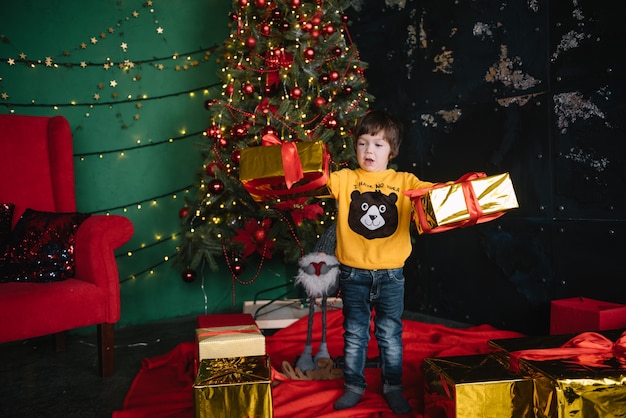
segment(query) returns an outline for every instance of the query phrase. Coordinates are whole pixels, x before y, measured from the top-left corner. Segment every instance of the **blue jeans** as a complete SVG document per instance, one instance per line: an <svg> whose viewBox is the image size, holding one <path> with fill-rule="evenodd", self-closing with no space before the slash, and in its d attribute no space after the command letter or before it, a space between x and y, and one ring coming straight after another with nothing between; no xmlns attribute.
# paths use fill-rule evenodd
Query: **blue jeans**
<svg viewBox="0 0 626 418"><path fill-rule="evenodd" d="M384 394L402 388L402 324L401 317L404 307L404 277L402 268L383 270L363 270L342 265L340 282L344 319L344 369L345 389L362 395L366 386L364 371L367 355L367 349L370 336L370 326L373 309L375 313L374 320L374 334L378 342L381 360L383 388Z"/></svg>

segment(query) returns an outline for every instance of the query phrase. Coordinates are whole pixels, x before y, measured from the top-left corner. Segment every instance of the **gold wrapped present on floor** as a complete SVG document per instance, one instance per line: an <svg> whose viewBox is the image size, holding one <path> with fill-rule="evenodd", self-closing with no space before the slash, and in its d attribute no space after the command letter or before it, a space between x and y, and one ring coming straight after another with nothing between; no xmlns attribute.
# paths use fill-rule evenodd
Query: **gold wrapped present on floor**
<svg viewBox="0 0 626 418"><path fill-rule="evenodd" d="M426 358L424 362L425 388L425 411L424 416L430 418L458 418L501 417L534 418L533 407L533 384L532 380L520 377L503 366L497 357L486 354L437 358Z"/></svg>
<svg viewBox="0 0 626 418"><path fill-rule="evenodd" d="M476 173L468 173L452 184L438 184L428 189L410 190L404 193L412 199L414 210L414 218L419 234L442 232L455 228L464 227L493 220L501 216L508 210L519 207L509 174L507 173L491 176L478 172Z"/></svg>
<svg viewBox="0 0 626 418"><path fill-rule="evenodd" d="M535 386L534 408L537 418L571 418L626 417L626 334L615 331L587 332L574 336L562 335L542 337L531 337L497 340L488 343L497 349L496 353L508 363L510 368L522 376L532 378Z"/></svg>
<svg viewBox="0 0 626 418"><path fill-rule="evenodd" d="M202 360L199 369L193 388L195 414L195 418L273 418L273 413L271 387L271 376L269 356L253 356L249 357L211 359Z"/></svg>
<svg viewBox="0 0 626 418"><path fill-rule="evenodd" d="M245 188L256 201L274 200L280 198L289 199L312 196L317 197L329 197L329 191L327 187L329 172L330 156L323 141L282 142L273 135L268 134L263 137L263 146L243 148L240 154L240 161L239 178Z"/></svg>

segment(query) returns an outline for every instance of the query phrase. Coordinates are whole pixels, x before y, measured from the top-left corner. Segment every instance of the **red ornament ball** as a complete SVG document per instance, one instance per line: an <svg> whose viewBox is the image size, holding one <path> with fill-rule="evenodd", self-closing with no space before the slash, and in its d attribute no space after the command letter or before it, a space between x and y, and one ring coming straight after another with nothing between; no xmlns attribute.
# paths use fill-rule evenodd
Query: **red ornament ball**
<svg viewBox="0 0 626 418"><path fill-rule="evenodd" d="M186 217L189 214L190 208L186 206L185 206L181 208L178 213L180 219L182 219Z"/></svg>
<svg viewBox="0 0 626 418"><path fill-rule="evenodd" d="M296 8L300 6L301 6L301 0L291 0L291 4L292 8Z"/></svg>
<svg viewBox="0 0 626 418"><path fill-rule="evenodd" d="M343 93L347 95L348 95L352 94L353 90L352 86L348 85L345 85L343 88Z"/></svg>
<svg viewBox="0 0 626 418"><path fill-rule="evenodd" d="M244 83L243 90L244 94L250 95L250 94L254 93L255 87L254 89L254 85L250 83L246 83L245 85Z"/></svg>
<svg viewBox="0 0 626 418"><path fill-rule="evenodd" d="M263 8L267 7L268 2L266 1L268 0L255 0L255 2L254 3L257 8Z"/></svg>
<svg viewBox="0 0 626 418"><path fill-rule="evenodd" d="M310 31L312 38L318 38L320 34L320 31L316 29L314 29Z"/></svg>
<svg viewBox="0 0 626 418"><path fill-rule="evenodd" d="M267 36L268 35L271 33L271 26L267 24L263 24L260 29L262 34Z"/></svg>
<svg viewBox="0 0 626 418"><path fill-rule="evenodd" d="M273 126L267 125L262 128L261 128L260 132L262 136L269 134L271 134L277 136L278 136L278 132Z"/></svg>
<svg viewBox="0 0 626 418"><path fill-rule="evenodd" d="M302 27L303 30L307 32L311 32L309 31L313 30L313 24L310 22L306 22Z"/></svg>
<svg viewBox="0 0 626 418"><path fill-rule="evenodd" d="M237 124L232 127L230 132L231 136L235 137L239 139L244 137L246 136L248 132L248 127L244 124Z"/></svg>
<svg viewBox="0 0 626 418"><path fill-rule="evenodd" d="M313 48L309 47L304 50L303 55L306 60L310 60L314 59L315 55L315 51Z"/></svg>
<svg viewBox="0 0 626 418"><path fill-rule="evenodd" d="M332 81L337 81L340 77L340 73L337 71L334 70L329 73L329 79Z"/></svg>
<svg viewBox="0 0 626 418"><path fill-rule="evenodd" d="M343 52L342 48L337 46L338 47L333 48L332 52L335 57L340 57L343 53Z"/></svg>
<svg viewBox="0 0 626 418"><path fill-rule="evenodd" d="M222 148L226 148L228 145L228 141L226 138L222 137L221 137L217 139L217 144Z"/></svg>
<svg viewBox="0 0 626 418"><path fill-rule="evenodd" d="M239 276L244 273L245 269L245 265L238 261L233 263L232 264L232 273L236 275L237 276Z"/></svg>
<svg viewBox="0 0 626 418"><path fill-rule="evenodd" d="M194 282L196 279L197 274L196 273L193 269L189 268L186 268L182 271L181 276L182 280L188 283Z"/></svg>
<svg viewBox="0 0 626 418"><path fill-rule="evenodd" d="M248 37L245 41L245 45L249 48L251 49L255 47L257 42L256 38L252 37Z"/></svg>
<svg viewBox="0 0 626 418"><path fill-rule="evenodd" d="M207 165L205 170L207 175L211 177L215 177L218 170L219 172L220 168L220 165L216 162L212 162Z"/></svg>
<svg viewBox="0 0 626 418"><path fill-rule="evenodd" d="M316 26L320 26L319 25L321 22L321 18L320 14L315 14L311 19L311 23Z"/></svg>
<svg viewBox="0 0 626 418"><path fill-rule="evenodd" d="M208 187L208 188L211 193L218 194L222 193L224 191L225 187L224 183L220 180L218 179L214 179L209 182Z"/></svg>
<svg viewBox="0 0 626 418"><path fill-rule="evenodd" d="M323 30L326 35L332 35L335 31L335 27L329 24L329 25L324 26Z"/></svg>
<svg viewBox="0 0 626 418"><path fill-rule="evenodd" d="M248 6L249 2L248 0L239 0L238 3L240 8L243 8Z"/></svg>
<svg viewBox="0 0 626 418"><path fill-rule="evenodd" d="M326 100L322 97L319 97L319 96L314 99L314 105L317 107L321 107L325 105L326 104Z"/></svg>
<svg viewBox="0 0 626 418"><path fill-rule="evenodd" d="M239 165L240 163L241 158L241 154L240 149L236 149L232 152L231 157L231 159L234 164Z"/></svg>
<svg viewBox="0 0 626 418"><path fill-rule="evenodd" d="M330 80L330 78L328 74L321 74L318 79L318 81L322 84L327 84Z"/></svg>
<svg viewBox="0 0 626 418"><path fill-rule="evenodd" d="M330 116L331 117L328 117L324 123L324 126L329 129L333 129L337 127L338 123L336 119L334 117Z"/></svg>
<svg viewBox="0 0 626 418"><path fill-rule="evenodd" d="M290 95L291 97L295 99L299 99L302 95L302 89L298 88L300 87L295 87L291 90Z"/></svg>
<svg viewBox="0 0 626 418"><path fill-rule="evenodd" d="M211 125L210 127L205 130L206 136L213 139L217 139L221 137L221 130L219 126L215 125Z"/></svg>
<svg viewBox="0 0 626 418"><path fill-rule="evenodd" d="M232 95L234 91L234 86L231 84L230 84L225 87L225 92L228 97L232 96Z"/></svg>

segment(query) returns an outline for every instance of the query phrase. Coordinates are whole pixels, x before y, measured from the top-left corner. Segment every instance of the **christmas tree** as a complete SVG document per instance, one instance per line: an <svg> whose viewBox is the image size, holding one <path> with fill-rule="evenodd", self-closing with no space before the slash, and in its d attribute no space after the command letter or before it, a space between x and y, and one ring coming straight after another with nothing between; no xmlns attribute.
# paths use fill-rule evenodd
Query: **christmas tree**
<svg viewBox="0 0 626 418"><path fill-rule="evenodd" d="M301 144L306 141L321 142L330 156L330 170L356 166L351 130L367 110L372 97L367 93L364 72L366 64L360 61L357 47L350 40L345 9L350 3L346 0L233 0L232 32L218 52L223 61L220 76L223 86L219 96L204 103L211 116L200 147L205 162L198 174L197 191L179 212L183 236L176 263L190 274L208 264L213 270L218 268L217 259L224 259L233 278L239 277L253 259L258 273L265 259L280 256L287 262L294 262L311 250L324 230L334 222L335 206L333 200L296 194L255 200L239 179L242 150L249 149L256 153L268 137L278 144L286 142ZM263 184L264 179L261 172L255 182Z"/></svg>

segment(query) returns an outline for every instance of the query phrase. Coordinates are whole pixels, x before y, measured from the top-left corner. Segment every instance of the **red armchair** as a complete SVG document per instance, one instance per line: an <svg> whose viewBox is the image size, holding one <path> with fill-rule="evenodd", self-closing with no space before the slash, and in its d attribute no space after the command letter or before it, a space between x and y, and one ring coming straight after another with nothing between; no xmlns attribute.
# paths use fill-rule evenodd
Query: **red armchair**
<svg viewBox="0 0 626 418"><path fill-rule="evenodd" d="M133 233L133 224L126 218L119 215L101 215L93 214L81 223L75 234L74 251L74 277L48 283L18 282L0 283L0 343L23 340L50 334L64 335L64 331L97 324L99 372L103 376L110 376L114 369L114 324L120 319L120 298L119 277L114 251L128 241ZM69 124L63 116L48 117L13 115L0 115L0 203L11 203L15 205L12 226L16 224L19 218L27 208L48 212L76 212L72 136ZM57 347L62 349L63 339L57 339Z"/></svg>

